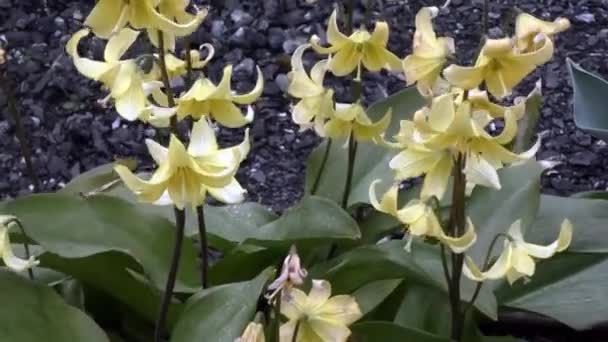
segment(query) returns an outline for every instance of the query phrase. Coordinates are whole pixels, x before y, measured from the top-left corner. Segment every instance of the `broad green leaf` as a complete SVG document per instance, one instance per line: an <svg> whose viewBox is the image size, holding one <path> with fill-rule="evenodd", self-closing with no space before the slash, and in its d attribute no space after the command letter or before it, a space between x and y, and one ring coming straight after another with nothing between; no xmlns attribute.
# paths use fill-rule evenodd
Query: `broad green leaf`
<svg viewBox="0 0 608 342"><path fill-rule="evenodd" d="M388 165L391 158L395 155L396 151L371 143L359 144L356 156L351 190L349 201L349 205L360 203L369 203L369 186L375 179L380 179L384 182L377 187L379 192L385 191L392 184L392 172ZM386 135L387 139L398 132L400 121L406 119L410 119L415 111L419 109L425 104L424 100L418 93L416 88L408 88L374 104L367 110L372 120L377 120L385 114L388 109L392 108L393 118ZM331 199L337 203L341 202L345 184L345 178L348 164L347 151L343 141L333 141L324 171L320 181L316 195L322 196ZM312 153L307 163L306 180L306 190L309 194L320 169L326 147L327 141L323 141Z"/></svg>
<svg viewBox="0 0 608 342"><path fill-rule="evenodd" d="M352 293L356 300L363 315L367 314L374 309L388 297L401 283L404 279L389 279L383 280L374 281L364 285Z"/></svg>
<svg viewBox="0 0 608 342"><path fill-rule="evenodd" d="M247 237L254 235L257 229L279 218L267 208L257 203L251 202L245 202L245 203L220 207L207 205L205 208L205 220L208 232L230 243L240 242L244 241ZM188 227L187 234L192 236L198 234L195 215L193 213Z"/></svg>
<svg viewBox="0 0 608 342"><path fill-rule="evenodd" d="M188 300L186 307L173 331L171 342L213 341L218 342L234 342L236 338L240 336L249 322L253 320L259 298L263 291L272 271L267 269L251 281L222 285L201 291Z"/></svg>
<svg viewBox="0 0 608 342"><path fill-rule="evenodd" d="M35 341L62 342L69 341L109 342L108 338L101 328L81 311L67 304L50 288L41 284L29 281L20 276L4 270L0 270L0 320L0 330L3 341L12 341L16 342Z"/></svg>
<svg viewBox="0 0 608 342"><path fill-rule="evenodd" d="M213 286L222 284L247 280L254 277L270 265L278 265L285 256L285 251L280 249L266 248L248 245L239 245L211 266L209 273L209 281Z"/></svg>
<svg viewBox="0 0 608 342"><path fill-rule="evenodd" d="M137 161L134 159L122 159L114 162L99 166L81 174L72 179L64 188L58 191L61 192L76 194L80 193L85 194L92 192L103 192L107 190L121 178L117 174L113 169L116 164L124 165L133 171L137 165Z"/></svg>
<svg viewBox="0 0 608 342"><path fill-rule="evenodd" d="M440 290L427 287L416 284L410 284L406 286L404 295L399 308L393 322L404 327L414 328L441 336L446 336L450 330L450 306L448 297L446 293Z"/></svg>
<svg viewBox="0 0 608 342"><path fill-rule="evenodd" d="M471 218L477 233L477 241L467 253L479 263L484 259L491 242L497 234L506 232L513 222L521 218L524 229L530 226L533 222L538 210L540 195L540 176L542 169L536 161L530 160L523 164L512 166L499 170L499 175L502 188L498 190L480 186L475 188L467 204L466 213ZM497 249L494 255L501 251Z"/></svg>
<svg viewBox="0 0 608 342"><path fill-rule="evenodd" d="M516 153L520 153L526 151L534 145L534 137L537 131L537 127L541 116L542 96L541 90L539 82L531 94L526 98L526 114L518 123L518 132L513 142L513 151Z"/></svg>
<svg viewBox="0 0 608 342"><path fill-rule="evenodd" d="M411 252L404 251L404 241L391 241L382 244L355 248L323 264L317 264L309 270L312 278L326 279L332 283L332 287L337 294L352 293L357 289L373 281L392 279L403 279L407 282L421 284L446 292L447 288L445 282L438 248L424 244L413 244ZM496 319L496 301L489 289L483 289L476 303L478 309L492 319ZM466 299L470 298L474 290L472 282L463 279L462 296Z"/></svg>
<svg viewBox="0 0 608 342"><path fill-rule="evenodd" d="M600 199L572 198L568 198L546 195L542 195L541 199L539 213L533 225L528 231L525 238L530 242L548 245L558 238L561 222L566 218L572 222L574 228L572 242L568 250L571 252L604 253L608 253L608 201Z"/></svg>
<svg viewBox="0 0 608 342"><path fill-rule="evenodd" d="M363 322L354 324L351 328L353 335L355 341L362 342L375 342L379 341L386 342L401 342L405 341L428 342L449 342L449 339L447 339L432 335L423 331L401 326L394 323L377 321L379 322Z"/></svg>
<svg viewBox="0 0 608 342"><path fill-rule="evenodd" d="M102 195L87 197L69 194L39 194L21 198L0 204L0 212L15 215L22 221L29 237L41 245L46 250L65 258L81 258L109 251L116 251L124 253L132 257L141 264L146 275L156 287L163 290L171 259L175 229L172 223L164 218L141 211L137 206L119 198ZM177 291L195 291L198 287L196 252L191 242L186 241L183 246L177 284Z"/></svg>
<svg viewBox="0 0 608 342"><path fill-rule="evenodd" d="M117 252L106 252L82 258L64 258L51 253L45 253L40 258L42 265L72 276L87 285L114 298L133 311L150 322L154 322L157 317L161 299L161 292L149 284L141 282L134 278L132 274L133 271L140 271L141 266L128 256ZM181 309L179 304L173 303L170 309L169 320L170 326L174 318Z"/></svg>
<svg viewBox="0 0 608 342"><path fill-rule="evenodd" d="M608 116L605 109L608 108L608 83L599 76L585 70L568 58L568 63L573 86L574 96L574 121L577 127L600 139L608 140Z"/></svg>
<svg viewBox="0 0 608 342"><path fill-rule="evenodd" d="M608 316L608 293L605 288L608 283L608 257L602 254L565 253L559 254L548 260L541 262L537 265L536 272L529 282L519 282L512 286L505 284L497 291L498 298L502 305L510 307L539 313L556 319L576 329L583 330L605 321Z"/></svg>

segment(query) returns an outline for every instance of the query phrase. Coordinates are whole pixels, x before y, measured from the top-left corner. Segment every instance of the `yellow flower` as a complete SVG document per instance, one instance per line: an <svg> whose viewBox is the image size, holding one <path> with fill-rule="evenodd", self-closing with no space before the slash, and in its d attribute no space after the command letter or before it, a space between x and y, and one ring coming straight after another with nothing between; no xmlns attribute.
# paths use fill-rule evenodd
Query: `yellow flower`
<svg viewBox="0 0 608 342"><path fill-rule="evenodd" d="M115 33L122 29L128 24L137 29L156 29L161 30L173 35L180 36L188 35L195 31L207 15L207 11L203 10L192 16L190 21L178 23L160 13L155 7L159 4L159 0L100 0L86 19L85 24L91 28L95 35L101 38L108 39ZM162 0L161 4L166 13L179 20L187 18L185 14L180 11L174 12L166 12L167 8L174 9L184 9L188 2L183 0Z"/></svg>
<svg viewBox="0 0 608 342"><path fill-rule="evenodd" d="M431 237L437 239L446 245L455 253L462 253L475 243L477 237L474 226L470 219L467 219L467 231L461 236L456 238L446 235L432 208L422 201L418 200L412 200L399 210L398 207L398 184L392 186L383 196L379 203L376 194L375 187L381 180L375 180L370 186L369 193L370 201L373 207L379 211L396 217L399 221L405 225L408 230L413 236L424 237Z"/></svg>
<svg viewBox="0 0 608 342"><path fill-rule="evenodd" d="M345 342L351 333L347 326L361 318L362 314L357 303L353 297L346 295L340 295L330 298L331 292L331 284L324 280L313 280L311 290L308 296L299 289L293 289L283 295L281 313L290 320L280 327L280 342L291 342L297 325L298 334L295 342Z"/></svg>
<svg viewBox="0 0 608 342"><path fill-rule="evenodd" d="M430 109L426 107L415 113L413 124L402 126L406 131L398 135L398 139L405 141L404 150L392 159L389 166L396 171L398 179L406 179L426 174L421 195L423 199L433 196L441 199L445 193L448 181L453 165L453 160L459 153L464 154L466 158L464 171L468 182L500 189L500 183L496 170L507 164L532 158L540 146L540 140L529 150L521 154L515 154L503 146L511 142L517 133L517 111L505 110L504 115L505 126L499 135L493 136L488 133L485 128L489 123L487 111L472 112L472 102L455 99L453 94L445 94L434 99Z"/></svg>
<svg viewBox="0 0 608 342"><path fill-rule="evenodd" d="M0 252L4 265L15 272L21 272L34 267L39 264L39 261L33 256L26 260L20 258L14 255L9 237L9 230L12 224L17 224L17 218L9 215L0 215Z"/></svg>
<svg viewBox="0 0 608 342"><path fill-rule="evenodd" d="M416 29L413 41L413 53L405 58L403 62L403 66L408 86L417 82L418 88L421 94L428 95L432 93L432 88L440 78L440 74L443 66L446 62L448 57L455 52L454 43L453 38L437 38L432 25L432 19L438 14L438 7L423 7L416 16Z"/></svg>
<svg viewBox="0 0 608 342"><path fill-rule="evenodd" d="M241 127L249 123L253 120L253 112L251 109L246 117L243 116L240 109L234 104L250 104L257 100L263 91L264 81L263 75L259 67L257 68L258 74L257 82L254 88L250 93L242 95L234 95L230 87L232 72L232 66L226 66L223 75L221 82L216 86L207 78L201 78L197 80L187 93L181 96L178 102L177 116L181 119L189 115L197 120L205 116L210 116L224 126L232 128Z"/></svg>
<svg viewBox="0 0 608 342"><path fill-rule="evenodd" d="M551 22L541 20L527 13L522 13L517 16L516 22L515 35L517 40L516 43L517 48L521 51L528 52L538 49L539 43L535 39L537 35L542 34L547 36L551 39L555 35L570 28L570 21L566 18L557 18L555 21Z"/></svg>
<svg viewBox="0 0 608 342"><path fill-rule="evenodd" d="M158 11L162 17L166 18L171 21L174 21L178 24L183 25L187 25L190 23L197 23L197 28L207 15L207 10L200 12L201 17L199 21L198 16L191 14L186 11L190 0L160 0L158 7ZM175 34L170 30L164 30L164 49L167 51L175 51L175 46L176 36L181 36L188 35L191 33L183 34ZM155 47L159 47L158 30L153 28L147 28L148 35L151 42Z"/></svg>
<svg viewBox="0 0 608 342"><path fill-rule="evenodd" d="M529 52L520 52L513 46L513 42L510 38L498 39L487 39L485 44L474 66L468 67L452 65L444 70L444 75L447 81L456 86L465 89L472 89L478 87L484 80L489 92L499 98L509 95L514 87L533 71L536 67L545 63L552 58L554 50L553 42L545 34L539 34L534 39L540 44L539 48Z"/></svg>
<svg viewBox="0 0 608 342"><path fill-rule="evenodd" d="M302 99L293 107L292 117L293 121L299 125L304 130L313 126L319 135L323 135L323 128L326 120L330 118L334 111L333 96L333 90L324 88L323 83L329 60L322 60L315 64L311 71L309 76L306 71L302 61L302 57L305 51L311 46L306 44L297 48L293 55L291 60L292 70L289 74L289 80L288 93L295 98Z"/></svg>
<svg viewBox="0 0 608 342"><path fill-rule="evenodd" d="M241 337L237 338L235 342L265 342L265 338L263 326L262 324L254 322L250 322L247 326Z"/></svg>
<svg viewBox="0 0 608 342"><path fill-rule="evenodd" d="M480 271L471 258L467 256L465 260L465 264L463 268L463 274L474 281L494 280L506 277L510 284L523 277L531 277L535 272L535 263L534 258L541 259L547 259L553 256L556 252L561 252L567 249L571 242L573 231L572 224L567 219L562 222L560 233L557 240L547 246L538 245L525 242L521 229L521 221L519 220L513 223L507 232L508 238L504 243L504 250L494 264L486 271Z"/></svg>
<svg viewBox="0 0 608 342"><path fill-rule="evenodd" d="M398 70L401 66L401 60L386 48L389 36L389 28L386 22L377 22L374 32L370 34L368 31L362 28L355 31L348 37L339 30L337 23L337 12L334 10L329 20L327 34L327 39L330 47L323 47L319 45L320 39L317 35L313 36L310 41L314 50L322 54L335 54L329 64L329 68L335 76L345 76L353 72L355 69L360 68L361 63L370 71L378 71L383 68L390 70ZM361 78L359 69L357 78Z"/></svg>
<svg viewBox="0 0 608 342"><path fill-rule="evenodd" d="M97 61L80 57L78 53L78 45L81 39L89 34L89 29L77 31L69 41L66 48L68 54L72 57L76 69L86 77L101 82L107 88L111 90L109 97L115 99L117 112L124 118L130 121L137 120L144 111L155 111L156 107L150 105L147 100L148 94L155 88L162 86L161 82L150 80L140 71L135 59L119 60L134 42L140 32L125 28L109 39L104 52L104 61Z"/></svg>
<svg viewBox="0 0 608 342"><path fill-rule="evenodd" d="M165 60L169 78L171 79L185 75L187 71L187 62L170 53L165 53ZM206 48L208 52L206 58L202 59L199 50L190 50L190 57L192 68L193 70L203 69L210 61L213 57L215 52L214 47L210 44L203 44L200 48ZM149 77L156 79L161 79L161 72L159 66L155 63ZM157 54L155 58L159 58Z"/></svg>
<svg viewBox="0 0 608 342"><path fill-rule="evenodd" d="M129 169L121 165L116 165L115 169L125 183L127 187L135 193L142 202L162 205L173 204L182 210L187 203L195 207L204 203L207 192L220 201L226 203L238 203L243 200L245 191L234 177L239 165L248 153L250 148L247 130L244 141L236 147L219 150L213 129L205 118L195 123L193 127L190 144L187 150L177 137L172 135L168 149L151 140L146 141L150 154L159 166L149 180L143 180L134 175Z"/></svg>
<svg viewBox="0 0 608 342"><path fill-rule="evenodd" d="M384 117L374 124L365 112L365 110L359 103L351 104L336 103L336 108L333 116L326 124L324 128L324 134L329 137L334 138L348 138L352 132L353 136L356 141L367 141L379 139L390 124L392 116L391 109L386 113Z"/></svg>

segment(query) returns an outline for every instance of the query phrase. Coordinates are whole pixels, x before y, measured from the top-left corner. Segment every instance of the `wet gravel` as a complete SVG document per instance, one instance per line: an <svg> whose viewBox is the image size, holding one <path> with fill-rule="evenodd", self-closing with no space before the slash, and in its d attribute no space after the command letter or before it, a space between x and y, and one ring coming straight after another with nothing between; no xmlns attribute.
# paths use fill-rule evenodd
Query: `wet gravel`
<svg viewBox="0 0 608 342"><path fill-rule="evenodd" d="M144 138L154 138L158 133L153 128L120 120L112 108L103 108L96 101L104 95L97 83L86 80L77 73L64 51L65 41L80 27L94 0L72 1L48 0L48 7L41 6L41 0L0 0L0 38L7 42L8 69L13 81L23 118L31 136L36 168L46 190L57 189L79 173L121 157L137 157L145 168L151 164L143 143ZM234 89L246 91L255 83L255 64L262 68L266 82L264 94L255 107L257 115L252 125L253 150L237 177L249 191L249 198L281 211L289 206L302 195L306 157L320 140L311 133L300 133L289 117L289 98L284 94L289 68L289 54L312 34L322 35L334 1L322 0L313 5L297 0L228 1L222 9L213 9L204 24L194 36L193 43L211 42L216 48L216 57L206 73L215 80L219 79L224 64L235 64ZM587 190L608 188L608 148L604 141L597 140L575 128L572 119L572 95L565 60L568 56L590 70L607 76L608 0L502 1L492 1L490 19L493 27L489 34L497 36L509 31L500 18L508 16L514 6L543 18L569 17L573 27L558 37L555 58L540 69L518 89L522 95L531 90L537 77L542 77L545 99L539 131L544 140L539 158L562 162L543 177L543 192L564 195ZM0 92L0 198L11 198L32 191L31 181L24 176L25 167L7 108L5 95ZM475 53L479 40L481 0L452 0L451 6L436 21L437 31L456 38L458 59L466 63ZM438 5L444 1L386 1L374 8L373 17L388 20L391 28L390 48L401 57L409 53L415 13L421 6ZM382 73L366 77L364 89L365 99L368 103L404 88L402 75ZM86 55L101 57L105 43L97 39L89 39L81 51ZM219 134L221 143L232 144L242 140L242 130L222 129ZM347 83L333 80L339 98L348 99ZM365 10L361 6L355 16L355 22L361 22Z"/></svg>

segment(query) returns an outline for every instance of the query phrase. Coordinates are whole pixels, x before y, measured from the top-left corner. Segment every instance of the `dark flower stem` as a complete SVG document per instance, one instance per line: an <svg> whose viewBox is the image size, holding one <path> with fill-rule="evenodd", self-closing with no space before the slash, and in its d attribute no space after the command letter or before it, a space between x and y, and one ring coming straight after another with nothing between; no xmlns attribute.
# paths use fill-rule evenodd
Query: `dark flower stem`
<svg viewBox="0 0 608 342"><path fill-rule="evenodd" d="M185 224L186 216L185 211L174 207L174 213L176 225L175 242L170 268L158 316L155 327L154 342L160 342L164 341L165 329L169 307L172 299L180 260L184 236ZM164 43L164 37L163 32L159 30L158 35L159 46L158 50L159 58L159 65L161 72L162 79L167 97L167 102L170 107L175 107L174 93L171 87L166 65ZM179 138L179 133L177 125L177 119L174 115L170 121L172 134Z"/></svg>
<svg viewBox="0 0 608 342"><path fill-rule="evenodd" d="M35 193L40 192L41 188L41 184L33 164L32 153L27 134L22 121L22 116L17 105L17 101L8 74L6 73L0 75L0 83L7 98L9 112L13 118L15 125L16 134L19 141L21 153L25 160L27 172L33 184L33 189Z"/></svg>
<svg viewBox="0 0 608 342"><path fill-rule="evenodd" d="M317 191L324 172L329 155L332 145L332 139L328 137L327 141L326 146L321 164L316 176L315 180L311 189L311 195L315 195Z"/></svg>
<svg viewBox="0 0 608 342"><path fill-rule="evenodd" d="M283 290L281 290L277 293L276 297L276 301L274 307L275 314L274 321L274 330L275 338L277 342L280 342L280 337L281 315L281 308L282 302Z"/></svg>
<svg viewBox="0 0 608 342"><path fill-rule="evenodd" d="M208 288L208 272L209 262L208 253L208 241L206 233L206 227L204 215L204 205L200 205L196 207L198 222L198 226L200 242L200 250L202 261L200 277L201 275L201 285L203 289Z"/></svg>
<svg viewBox="0 0 608 342"><path fill-rule="evenodd" d="M294 329L294 330L291 342L295 342L297 341L297 337L299 332L301 322L298 320Z"/></svg>

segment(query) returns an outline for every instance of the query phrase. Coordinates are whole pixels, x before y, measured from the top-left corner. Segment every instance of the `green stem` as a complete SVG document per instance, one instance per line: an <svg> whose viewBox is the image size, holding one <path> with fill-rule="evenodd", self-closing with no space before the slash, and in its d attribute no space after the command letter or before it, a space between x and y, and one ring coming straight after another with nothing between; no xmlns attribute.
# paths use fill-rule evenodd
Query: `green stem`
<svg viewBox="0 0 608 342"><path fill-rule="evenodd" d="M274 326L274 330L275 338L277 342L280 342L280 336L281 316L281 312L282 294L282 290L279 290L279 291L276 296L276 302L274 307L275 313Z"/></svg>
<svg viewBox="0 0 608 342"><path fill-rule="evenodd" d="M328 137L327 141L326 146L321 164L316 176L315 180L311 189L311 195L313 195L317 192L322 176L324 172L329 155L331 149L332 143L332 139Z"/></svg>
<svg viewBox="0 0 608 342"><path fill-rule="evenodd" d="M173 291L175 286L181 253L184 236L185 222L185 211L174 208L174 212L176 220L176 225L175 242L173 250L173 254L165 288L162 299L158 317L155 325L154 342L163 342L165 337L165 329L169 307L173 296Z"/></svg>
<svg viewBox="0 0 608 342"><path fill-rule="evenodd" d="M41 191L41 184L38 176L34 168L32 154L27 135L22 120L21 121L22 116L17 105L17 101L13 91L13 87L9 79L8 74L0 74L0 83L7 98L8 105L8 109L12 116L15 123L16 134L19 141L21 153L25 160L27 173L32 181L34 193Z"/></svg>
<svg viewBox="0 0 608 342"><path fill-rule="evenodd" d="M346 35L348 35L352 34L354 28L353 15L356 3L356 1L354 0L346 0L346 2L344 5L346 13L345 24L345 31Z"/></svg>
<svg viewBox="0 0 608 342"><path fill-rule="evenodd" d="M186 89L190 89L193 83L193 70L192 61L190 53L191 49L191 41L189 36L185 41L186 49L185 59L186 63L186 74L185 83Z"/></svg>
<svg viewBox="0 0 608 342"><path fill-rule="evenodd" d="M164 42L164 35L162 31L158 29L158 36L159 46L158 50L159 56L159 67L161 72L161 76L167 97L167 100L169 107L175 107L175 102L173 90L170 85L170 81L166 64ZM177 118L175 115L171 117L170 125L171 129L171 133L178 137L179 137L179 132L177 126Z"/></svg>
<svg viewBox="0 0 608 342"><path fill-rule="evenodd" d="M209 265L208 256L209 253L208 248L208 241L206 233L206 227L204 215L204 205L196 206L198 220L198 224L200 243L200 251L202 260L201 273L200 272L201 280L201 284L203 289L208 288L208 269Z"/></svg>
<svg viewBox="0 0 608 342"><path fill-rule="evenodd" d="M294 329L294 330L291 342L295 342L297 341L297 337L299 332L300 325L300 321L298 320Z"/></svg>
<svg viewBox="0 0 608 342"><path fill-rule="evenodd" d="M346 179L343 194L342 200L341 202L342 208L346 210L348 207L348 202L351 190L356 155L357 149L357 143L354 137L354 135L351 130L348 145L348 162Z"/></svg>

